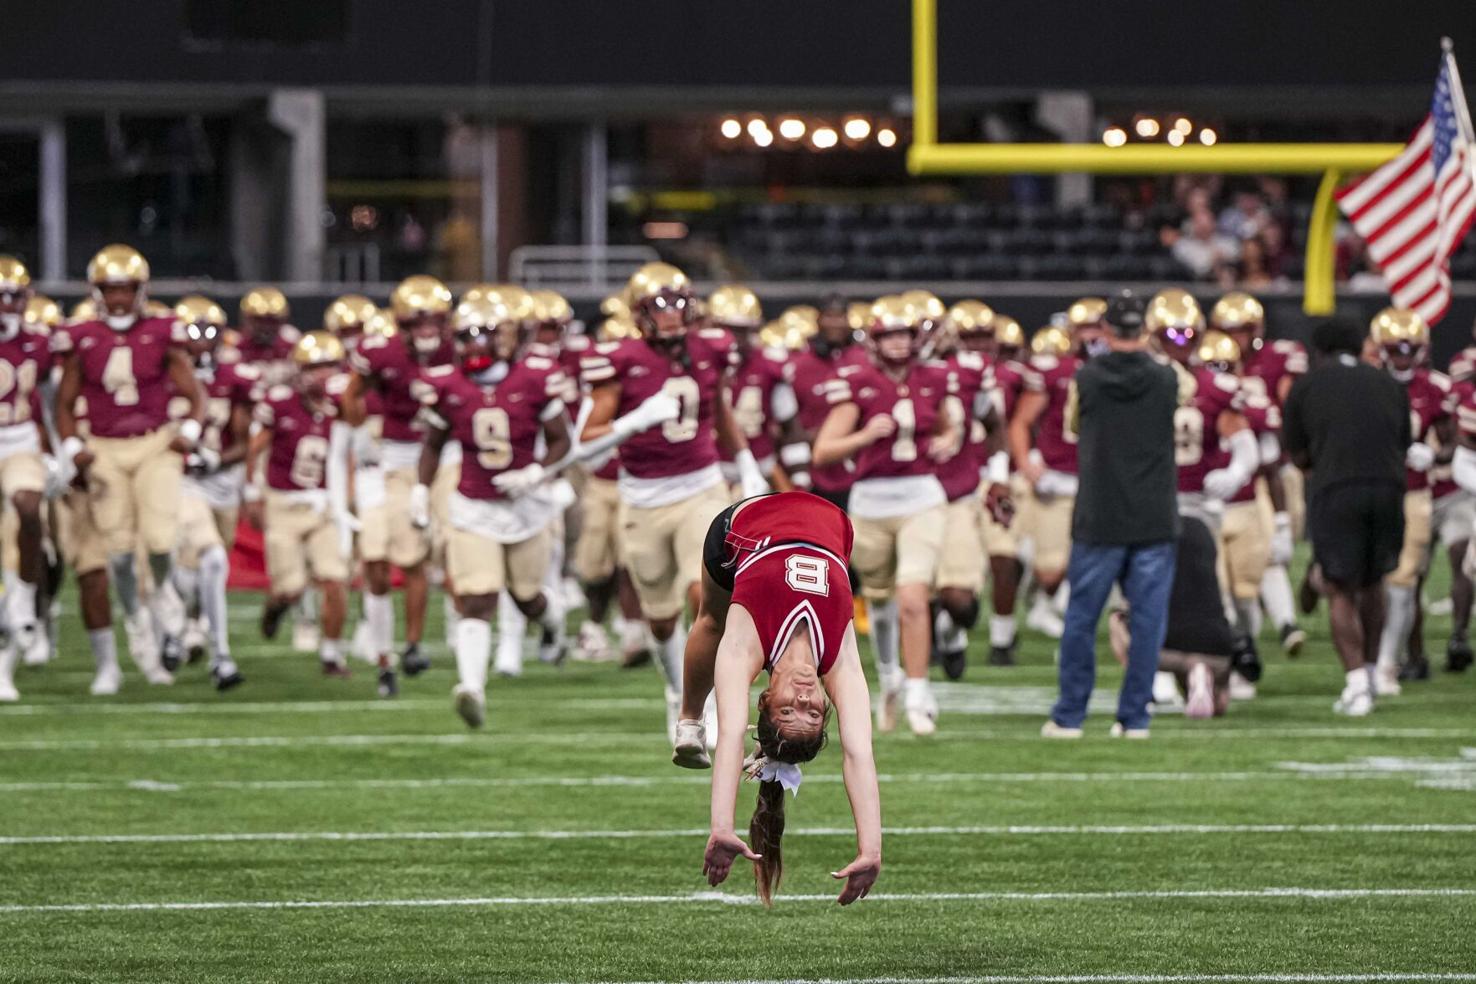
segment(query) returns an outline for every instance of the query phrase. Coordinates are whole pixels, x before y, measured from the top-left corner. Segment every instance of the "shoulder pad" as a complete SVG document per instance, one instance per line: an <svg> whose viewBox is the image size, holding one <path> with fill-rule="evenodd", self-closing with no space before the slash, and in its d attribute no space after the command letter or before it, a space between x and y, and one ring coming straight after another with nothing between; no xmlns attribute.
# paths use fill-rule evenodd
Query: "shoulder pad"
<svg viewBox="0 0 1476 984"><path fill-rule="evenodd" d="M234 374L240 379L253 382L261 378L261 373L260 368L252 364L235 362L237 363L229 363Z"/></svg>
<svg viewBox="0 0 1476 984"><path fill-rule="evenodd" d="M1448 392L1452 389L1453 384L1450 378L1446 374L1433 370L1429 370L1428 377L1430 382L1443 391Z"/></svg>
<svg viewBox="0 0 1476 984"><path fill-rule="evenodd" d="M1053 370L1060 365L1060 361L1057 356L1048 354L1037 354L1032 357L1031 362L1032 367L1041 372L1048 372Z"/></svg>
<svg viewBox="0 0 1476 984"><path fill-rule="evenodd" d="M622 347L621 342L617 340L598 343L594 347L595 352L602 355L608 355L620 351Z"/></svg>
<svg viewBox="0 0 1476 984"><path fill-rule="evenodd" d="M345 373L338 373L328 378L325 383L325 389L328 394L334 396L340 396L345 393L348 387L350 379L349 375Z"/></svg>
<svg viewBox="0 0 1476 984"><path fill-rule="evenodd" d="M705 328L700 330L696 333L698 337L708 341L722 341L728 338L728 331L718 328Z"/></svg>
<svg viewBox="0 0 1476 984"><path fill-rule="evenodd" d="M523 363L529 370L544 371L554 368L555 364L547 357L536 355L529 355L524 358Z"/></svg>
<svg viewBox="0 0 1476 984"><path fill-rule="evenodd" d="M293 389L289 386L285 384L277 384L272 386L267 390L266 399L272 402L278 402L290 399L294 393Z"/></svg>
<svg viewBox="0 0 1476 984"><path fill-rule="evenodd" d="M835 374L837 376L850 376L860 372L865 367L861 364L853 363L852 364L844 365L837 368Z"/></svg>
<svg viewBox="0 0 1476 984"><path fill-rule="evenodd" d="M1213 373L1214 383L1216 387L1228 393L1237 393L1240 389L1239 380L1230 373Z"/></svg>
<svg viewBox="0 0 1476 984"><path fill-rule="evenodd" d="M431 378L445 378L451 376L455 371L455 367L450 364L427 367L420 372L424 377Z"/></svg>
<svg viewBox="0 0 1476 984"><path fill-rule="evenodd" d="M1304 351L1303 346L1295 340L1283 339L1272 340L1272 347L1274 351L1284 354L1297 354Z"/></svg>

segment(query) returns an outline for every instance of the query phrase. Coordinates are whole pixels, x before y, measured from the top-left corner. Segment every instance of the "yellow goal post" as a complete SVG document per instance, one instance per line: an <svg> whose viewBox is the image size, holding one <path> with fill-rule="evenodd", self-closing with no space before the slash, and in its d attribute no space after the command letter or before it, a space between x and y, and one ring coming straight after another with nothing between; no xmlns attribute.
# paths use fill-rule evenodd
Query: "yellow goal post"
<svg viewBox="0 0 1476 984"><path fill-rule="evenodd" d="M1306 238L1303 311L1312 316L1332 314L1335 306L1335 230L1338 212L1333 194L1345 175L1372 170L1404 150L1402 143L1257 143L1171 146L1134 144L1111 148L1103 144L1038 143L939 143L937 120L937 0L912 0L913 28L913 138L907 153L907 168L913 175L1041 173L1154 174L1195 172L1256 174L1322 173Z"/></svg>

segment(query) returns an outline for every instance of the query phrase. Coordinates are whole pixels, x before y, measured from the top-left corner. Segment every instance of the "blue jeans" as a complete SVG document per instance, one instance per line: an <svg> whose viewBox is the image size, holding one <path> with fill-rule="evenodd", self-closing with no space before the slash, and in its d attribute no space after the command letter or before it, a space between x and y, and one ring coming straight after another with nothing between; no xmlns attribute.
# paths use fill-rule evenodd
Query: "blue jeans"
<svg viewBox="0 0 1476 984"><path fill-rule="evenodd" d="M1174 540L1133 546L1073 543L1067 575L1070 591L1059 658L1059 696L1050 716L1063 727L1080 727L1085 719L1095 679L1096 660L1095 645L1097 625L1114 583L1120 583L1129 608L1130 642L1127 667L1119 697L1117 719L1126 728L1148 728L1150 717L1148 709L1160 652L1165 635L1176 560L1176 545Z"/></svg>

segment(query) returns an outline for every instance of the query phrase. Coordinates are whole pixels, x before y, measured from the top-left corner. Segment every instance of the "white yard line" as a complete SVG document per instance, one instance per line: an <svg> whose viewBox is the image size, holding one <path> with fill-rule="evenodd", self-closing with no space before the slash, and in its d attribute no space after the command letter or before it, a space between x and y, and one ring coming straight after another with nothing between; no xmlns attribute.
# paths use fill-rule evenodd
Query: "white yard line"
<svg viewBox="0 0 1476 984"><path fill-rule="evenodd" d="M180 702L110 703L104 701L0 705L0 721L9 716L25 717L62 715L123 714L286 714L336 713L370 711L404 711L432 709L450 711L449 701L439 698L402 698L392 700L332 700L264 702L236 702L227 698L214 701ZM662 698L590 698L564 697L557 702L562 706L586 709L658 709L666 706ZM532 702L518 694L518 703Z"/></svg>
<svg viewBox="0 0 1476 984"><path fill-rule="evenodd" d="M30 781L0 782L0 792L141 791L170 793L203 790L252 790L405 789L533 787L635 787L709 785L711 778L707 774L676 773L660 776L613 775L597 776L462 777L383 779L184 780L175 781L147 778L107 781ZM1409 780L1414 776L1387 769L1360 771L1350 769L1345 771L1150 772L1003 772L878 774L882 784L901 783L919 784L1102 783L1137 782L1159 783L1291 781ZM806 783L836 784L843 781L839 774L806 775Z"/></svg>
<svg viewBox="0 0 1476 984"><path fill-rule="evenodd" d="M997 975L975 976L896 976L861 978L751 979L727 981L688 982L688 984L1237 984L1372 984L1397 981L1442 982L1476 981L1476 973L1387 972L1328 974L1307 973L1215 974L1149 974L1117 973L1074 975ZM596 984L666 984L666 982L621 982L609 981Z"/></svg>
<svg viewBox="0 0 1476 984"><path fill-rule="evenodd" d="M367 831L287 831L192 833L50 835L0 836L0 846L91 844L166 844L272 842L485 841L490 840L634 840L703 837L709 832L704 828L670 829ZM1328 824L1171 824L1149 825L977 825L884 827L883 834L893 837L930 836L1159 836L1245 834L1476 834L1476 824ZM852 827L813 827L787 830L790 836L854 836Z"/></svg>
<svg viewBox="0 0 1476 984"><path fill-rule="evenodd" d="M193 911L254 909L261 910L389 908L416 908L695 904L708 902L744 906L758 904L753 896L714 892L661 895L522 896L441 898L254 901L250 900L104 903L0 904L0 913ZM1443 898L1476 896L1476 889L1415 887L1374 889L1326 889L1302 887L1273 887L1254 889L1238 889L1053 892L896 893L872 893L867 903L886 902L1089 902L1145 900L1281 898L1324 901L1378 898ZM783 902L835 902L835 894L783 895ZM1472 976L1428 979L1476 979ZM1366 978L1327 978L1333 980Z"/></svg>

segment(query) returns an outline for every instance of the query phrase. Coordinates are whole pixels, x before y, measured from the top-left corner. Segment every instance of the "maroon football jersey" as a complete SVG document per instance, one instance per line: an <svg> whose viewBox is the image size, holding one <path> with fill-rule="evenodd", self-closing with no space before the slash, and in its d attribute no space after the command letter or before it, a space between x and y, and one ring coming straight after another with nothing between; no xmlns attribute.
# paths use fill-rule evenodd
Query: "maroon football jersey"
<svg viewBox="0 0 1476 984"><path fill-rule="evenodd" d="M1447 462L1435 464L1429 474L1433 498L1439 498L1461 491L1453 479L1451 462ZM1476 381L1468 378L1458 382L1451 379L1451 389L1446 401L1447 416L1458 419L1459 407L1466 405L1476 391Z"/></svg>
<svg viewBox="0 0 1476 984"><path fill-rule="evenodd" d="M773 406L774 391L782 383L790 382L791 370L783 350L767 349L754 347L739 364L729 382L728 391L736 423L744 435L755 458L762 460L775 454L775 433L778 427ZM732 456L724 453L721 460L732 461Z"/></svg>
<svg viewBox="0 0 1476 984"><path fill-rule="evenodd" d="M1240 412L1246 419L1252 431L1258 436L1265 434L1279 434L1281 427L1281 413L1274 401L1259 393L1247 393L1242 385ZM1256 496L1256 478L1254 475L1231 499L1232 504L1253 500Z"/></svg>
<svg viewBox="0 0 1476 984"><path fill-rule="evenodd" d="M234 437L231 433L229 423L233 410L239 406L253 408L260 394L262 375L256 366L245 363L219 365L207 376L200 378L206 400L204 428L201 442L204 447L222 453L234 447Z"/></svg>
<svg viewBox="0 0 1476 984"><path fill-rule="evenodd" d="M380 412L383 417L382 437L386 440L406 442L419 441L424 437L424 426L415 419L421 406L412 389L424 368L450 365L454 358L454 347L447 341L427 360L420 362L412 355L407 337L374 335L364 338L349 358L350 368L365 379L371 388L377 388L380 400Z"/></svg>
<svg viewBox="0 0 1476 984"><path fill-rule="evenodd" d="M1031 392L1044 393L1047 398L1047 406L1036 421L1035 446L1048 469L1070 474L1077 474L1077 434L1068 427L1067 412L1075 388L1074 375L1081 361L1074 356L1034 355L1024 370L1024 389Z"/></svg>
<svg viewBox="0 0 1476 984"><path fill-rule="evenodd" d="M1243 360L1242 377L1242 387L1248 392L1260 392L1279 403L1279 390L1284 378L1304 375L1308 369L1308 361L1306 351L1300 343L1289 340L1263 341L1259 348L1253 347Z"/></svg>
<svg viewBox="0 0 1476 984"><path fill-rule="evenodd" d="M1179 492L1200 493L1204 492L1204 478L1209 472L1228 466L1230 453L1223 448L1218 423L1221 413L1228 411L1239 412L1241 401L1240 382L1234 375L1203 368L1189 370L1196 384L1192 398L1176 410L1174 419L1175 449Z"/></svg>
<svg viewBox="0 0 1476 984"><path fill-rule="evenodd" d="M1471 346L1462 350L1453 357L1449 366L1448 375L1453 381L1458 380L1465 382L1476 377L1476 346Z"/></svg>
<svg viewBox="0 0 1476 984"><path fill-rule="evenodd" d="M13 337L0 341L0 428L37 420L38 402L37 382L45 379L51 364L50 345L45 330L37 330L29 323L24 321Z"/></svg>
<svg viewBox="0 0 1476 984"><path fill-rule="evenodd" d="M1424 440L1435 425L1449 416L1453 402L1453 387L1448 377L1436 371L1421 367L1414 370L1414 375L1406 385L1411 411L1411 434L1415 440ZM1431 487L1431 474L1406 469L1406 487L1409 492Z"/></svg>
<svg viewBox="0 0 1476 984"><path fill-rule="evenodd" d="M183 326L171 318L140 318L126 331L116 331L100 320L61 327L51 337L52 350L59 356L77 355L81 372L81 394L89 406L93 435L121 439L150 433L168 422L170 350L184 341Z"/></svg>
<svg viewBox="0 0 1476 984"><path fill-rule="evenodd" d="M445 424L452 440L459 442L463 451L458 492L467 498L485 500L506 498L492 480L498 475L536 462L536 445L544 421L553 411L563 413L570 382L558 362L545 356L529 355L514 365L505 378L494 386L481 386L450 365L425 369L416 390L424 406Z"/></svg>
<svg viewBox="0 0 1476 984"><path fill-rule="evenodd" d="M662 478L695 472L717 463L718 455L713 423L713 403L732 365L733 347L729 333L718 329L705 329L690 333L686 340L688 357L686 366L674 361L646 340L634 339L599 344L581 362L582 379L592 387L614 381L621 385L616 417L625 415L662 390L679 401L680 417L633 436L622 444L620 458L622 470L640 479Z"/></svg>
<svg viewBox="0 0 1476 984"><path fill-rule="evenodd" d="M272 386L257 404L254 413L255 421L272 432L267 455L266 477L269 488L284 491L325 489L331 427L341 412L341 398L347 387L348 376L338 374L328 381L326 401L310 406L298 390L286 385Z"/></svg>
<svg viewBox="0 0 1476 984"><path fill-rule="evenodd" d="M836 386L836 373L842 367L860 365L868 361L862 346L853 344L829 358L822 358L811 346L795 353L789 360L791 382L797 399L799 425L812 440L835 404L829 397ZM847 461L834 465L811 468L812 487L819 491L837 494L850 488L855 478L854 462Z"/></svg>
<svg viewBox="0 0 1476 984"><path fill-rule="evenodd" d="M949 375L948 394L943 404L951 427L962 435L959 452L938 466L937 473L949 502L977 493L980 483L980 470L984 463L984 445L986 434L983 422L974 414L979 395L991 389L991 374L988 362L980 353L960 351L946 361L945 368Z"/></svg>
<svg viewBox="0 0 1476 984"><path fill-rule="evenodd" d="M895 380L869 361L864 365L844 367L837 376L842 385L831 389L833 404L855 403L860 411L856 429L864 427L872 418L885 414L891 416L897 426L892 436L875 442L862 449L856 456L855 480L919 476L936 473L938 465L927 455L927 444L939 424L948 390L948 371L932 365L916 364L910 366L902 380Z"/></svg>
<svg viewBox="0 0 1476 984"><path fill-rule="evenodd" d="M239 362L263 369L273 363L290 363L294 346L301 337L299 330L289 325L283 325L275 335L265 340L260 340L243 329L238 329L236 333L238 339L235 346Z"/></svg>
<svg viewBox="0 0 1476 984"><path fill-rule="evenodd" d="M1002 421L1008 421L1013 414L1020 394L1024 390L1026 370L1025 366L1015 360L996 361L992 365L993 384L992 397Z"/></svg>

